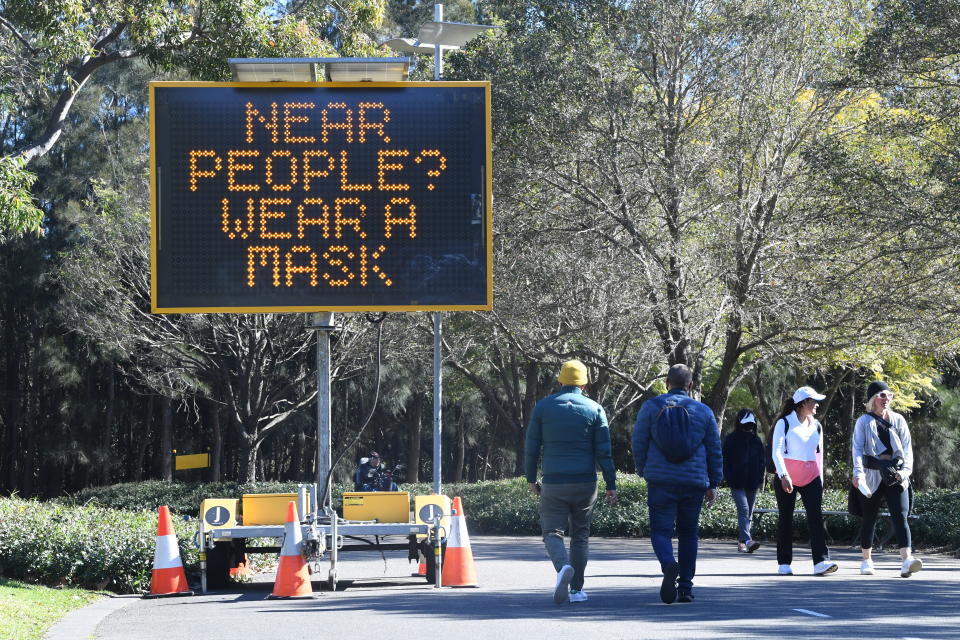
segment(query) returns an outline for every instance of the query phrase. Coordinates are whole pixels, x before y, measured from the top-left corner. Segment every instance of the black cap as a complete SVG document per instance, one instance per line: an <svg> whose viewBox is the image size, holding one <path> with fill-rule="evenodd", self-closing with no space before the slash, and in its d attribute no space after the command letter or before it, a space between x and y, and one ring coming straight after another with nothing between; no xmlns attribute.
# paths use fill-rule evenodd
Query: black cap
<svg viewBox="0 0 960 640"><path fill-rule="evenodd" d="M376 457L376 458L380 459L380 457L379 453L373 451L369 453L368 458L372 458Z"/></svg>
<svg viewBox="0 0 960 640"><path fill-rule="evenodd" d="M867 398L868 400L872 398L879 393L889 390L889 386L885 382L881 381L875 381L870 383L867 389Z"/></svg>

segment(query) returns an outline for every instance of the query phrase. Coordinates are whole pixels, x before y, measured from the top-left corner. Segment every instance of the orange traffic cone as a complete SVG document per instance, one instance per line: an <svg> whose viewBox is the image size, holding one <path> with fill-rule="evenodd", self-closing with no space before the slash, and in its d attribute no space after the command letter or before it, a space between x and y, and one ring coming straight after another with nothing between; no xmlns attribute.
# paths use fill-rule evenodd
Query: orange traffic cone
<svg viewBox="0 0 960 640"><path fill-rule="evenodd" d="M191 596L195 593L189 589L183 565L180 557L177 539L168 507L164 505L159 507L159 512L154 561L153 565L151 590L149 594L144 594L143 598L169 597L176 596Z"/></svg>
<svg viewBox="0 0 960 640"><path fill-rule="evenodd" d="M420 577L424 577L427 573L427 569L426 560L422 553L419 554L419 562L418 571L411 573L411 576Z"/></svg>
<svg viewBox="0 0 960 640"><path fill-rule="evenodd" d="M242 561L238 562L236 567L230 568L229 573L230 576L236 578L244 578L248 577L253 573L249 565L249 560L246 554L245 554Z"/></svg>
<svg viewBox="0 0 960 640"><path fill-rule="evenodd" d="M441 575L441 582L443 586L463 587L478 587L470 542L460 497L454 497L452 511L450 527Z"/></svg>
<svg viewBox="0 0 960 640"><path fill-rule="evenodd" d="M267 597L271 599L282 598L312 598L313 594L308 566L302 554L302 535L295 501L289 501L288 506L284 538L273 592Z"/></svg>

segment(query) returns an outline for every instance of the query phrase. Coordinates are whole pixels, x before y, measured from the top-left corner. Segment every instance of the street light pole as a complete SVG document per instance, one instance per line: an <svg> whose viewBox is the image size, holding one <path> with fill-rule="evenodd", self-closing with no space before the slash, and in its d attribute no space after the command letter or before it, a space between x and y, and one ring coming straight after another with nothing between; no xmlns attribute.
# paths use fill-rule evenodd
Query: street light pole
<svg viewBox="0 0 960 640"><path fill-rule="evenodd" d="M438 81L442 78L443 62L443 46L438 43L434 45L434 80ZM434 4L434 21L437 23L443 23L443 4Z"/></svg>

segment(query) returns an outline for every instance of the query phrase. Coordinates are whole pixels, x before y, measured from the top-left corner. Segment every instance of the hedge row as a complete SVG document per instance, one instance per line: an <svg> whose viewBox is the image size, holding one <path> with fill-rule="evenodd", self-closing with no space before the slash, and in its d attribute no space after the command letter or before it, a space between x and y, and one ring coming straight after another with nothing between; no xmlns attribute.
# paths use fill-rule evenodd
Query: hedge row
<svg viewBox="0 0 960 640"><path fill-rule="evenodd" d="M155 511L160 504L168 504L175 512L196 517L201 500L208 497L238 498L245 493L295 492L297 483L170 483L156 481L96 488L81 492L64 500L71 504L93 504L116 509ZM536 501L522 478L509 480L444 485L444 491L448 496L461 496L471 532L479 534L514 535L535 535L539 533ZM914 512L922 517L911 523L915 542L918 547L960 549L960 490L937 490L916 494ZM648 524L645 482L634 475L621 474L618 478L621 502L613 508L598 502L595 512L593 530L596 536L648 536ZM716 506L703 512L701 519L701 535L710 538L732 538L736 536L736 510L727 490L721 488ZM851 543L857 534L859 521L851 517L831 517L827 519L828 534L836 543ZM772 514L755 520L754 535L762 539L771 539L775 536L776 519ZM846 492L828 489L824 498L824 510L846 510ZM425 483L403 484L402 489L418 495L431 493L431 485ZM758 497L758 507L775 508L775 499L771 489L766 489ZM795 529L798 539L807 536L805 519L798 516ZM334 503L339 504L344 486L334 486Z"/></svg>
<svg viewBox="0 0 960 640"><path fill-rule="evenodd" d="M78 507L11 498L0 498L0 576L54 586L65 585L127 593L149 590L157 524L157 512L119 510L90 505ZM174 520L184 564L197 564L197 554L191 543L196 524Z"/></svg>
<svg viewBox="0 0 960 640"><path fill-rule="evenodd" d="M196 517L200 501L206 497L239 497L244 493L290 492L296 490L296 483L212 484L148 482L93 489L56 502L42 503L14 498L0 498L0 576L53 585L72 585L134 593L149 588L158 505L167 504L182 517ZM537 505L523 479L444 486L446 494L461 497L471 534L538 535ZM960 491L937 490L916 495L914 512L921 518L911 523L916 547L952 551L960 549ZM593 526L594 535L636 537L649 535L645 483L634 476L619 477L620 503L611 508L598 501ZM700 533L703 537L730 539L736 537L736 510L727 490L721 489L716 505L702 512ZM188 572L196 571L197 554L192 542L197 523L178 517L175 521L183 560ZM858 521L850 516L827 517L827 531L834 544L851 544L857 535ZM755 520L754 535L760 539L771 539L775 533L776 519L772 514ZM845 510L846 494L840 491L828 491L823 504L826 510ZM775 507L775 499L768 489L759 495L759 507ZM432 487L423 483L402 486L413 494L428 494ZM806 538L806 519L797 516L795 530L797 539ZM338 505L342 486L333 491Z"/></svg>

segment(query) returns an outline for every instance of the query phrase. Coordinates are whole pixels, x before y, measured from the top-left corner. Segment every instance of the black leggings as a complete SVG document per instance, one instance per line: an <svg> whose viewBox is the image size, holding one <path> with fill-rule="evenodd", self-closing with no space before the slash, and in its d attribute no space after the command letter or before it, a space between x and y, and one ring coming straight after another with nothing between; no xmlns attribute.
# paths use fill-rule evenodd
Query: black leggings
<svg viewBox="0 0 960 640"><path fill-rule="evenodd" d="M794 491L788 494L783 490L779 477L774 480L775 493L779 512L778 519L777 554L778 564L787 565L792 564L793 554L793 516L798 492L805 508L808 525L813 562L816 564L829 559L829 551L826 544L826 534L823 521L822 508L823 487L821 479L817 477L813 482L801 487L794 487Z"/></svg>
<svg viewBox="0 0 960 640"><path fill-rule="evenodd" d="M886 486L882 484L870 498L861 497L863 514L860 535L862 549L871 549L875 533L876 522L882 496L885 500L890 513L891 521L898 544L900 548L912 547L912 536L907 520L909 508L909 492L900 485Z"/></svg>

